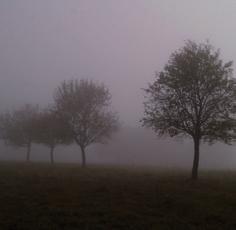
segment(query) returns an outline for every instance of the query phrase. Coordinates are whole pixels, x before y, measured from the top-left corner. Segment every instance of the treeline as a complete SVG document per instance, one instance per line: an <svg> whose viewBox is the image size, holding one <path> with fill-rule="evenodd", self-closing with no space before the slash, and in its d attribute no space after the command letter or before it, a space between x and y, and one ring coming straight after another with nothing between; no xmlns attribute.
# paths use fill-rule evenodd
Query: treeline
<svg viewBox="0 0 236 230"><path fill-rule="evenodd" d="M192 41L187 41L184 47L172 53L162 72L157 72L155 81L145 89L144 116L141 121L144 126L152 128L159 135L168 135L172 137L180 135L192 138L194 146L194 155L192 171L192 179L197 179L199 163L201 142L213 143L218 140L228 144L236 141L236 81L233 77L232 61L224 63L220 58L220 53L213 48L209 43L202 43L198 44ZM37 106L27 105L15 111L3 114L0 121L1 138L8 144L25 147L27 151L27 160L30 159L31 146L33 142L44 144L50 148L51 162L54 161L53 154L55 147L60 144L70 144L74 142L80 147L82 158L82 166L86 166L86 158L85 151L86 147L93 143L102 143L108 139L112 133L118 129L119 123L116 113L110 110L111 96L108 89L104 85L100 85L88 80L65 81L56 89L54 97L54 105L41 111Z"/></svg>
<svg viewBox="0 0 236 230"><path fill-rule="evenodd" d="M43 144L49 148L51 163L54 163L54 151L57 145L68 145L75 142L80 148L82 156L82 166L86 166L86 158L85 151L86 147L93 143L104 143L118 128L119 124L117 114L110 109L111 95L106 87L102 84L97 84L92 81L83 79L81 80L71 80L62 82L60 86L56 90L54 96L54 104L43 109L41 109L37 106L28 104L16 110L2 114L0 117L0 123L1 137L6 144L26 148L26 160L30 162L30 156L32 143Z"/></svg>

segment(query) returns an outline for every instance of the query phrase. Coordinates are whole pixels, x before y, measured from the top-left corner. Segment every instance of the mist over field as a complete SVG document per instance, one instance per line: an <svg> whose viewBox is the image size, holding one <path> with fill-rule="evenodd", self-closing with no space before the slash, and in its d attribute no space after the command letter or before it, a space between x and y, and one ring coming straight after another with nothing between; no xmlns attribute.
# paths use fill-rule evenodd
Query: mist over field
<svg viewBox="0 0 236 230"><path fill-rule="evenodd" d="M149 165L163 167L191 167L193 155L193 147L191 139L158 139L154 133L150 130L143 129L139 121L143 116L143 108L144 94L141 88L146 88L149 82L153 82L156 71L161 71L172 52L182 46L188 38L198 42L209 40L216 47L221 49L222 58L227 61L236 59L236 48L235 17L236 2L232 0L224 1L209 0L205 1L184 0L179 2L168 0L158 1L124 0L120 1L112 0L81 0L77 1L49 0L36 1L26 0L1 0L0 6L0 112L10 110L26 103L38 104L43 107L53 102L53 94L56 87L64 80L87 78L98 82L102 82L109 88L112 95L112 107L118 112L122 126L119 132L105 145L93 145L88 148L88 164L110 164ZM211 146L201 145L200 168L221 168L230 169L236 167L236 153L235 145L215 144ZM79 147L73 146L55 148L55 161L80 162L81 157ZM25 150L1 145L0 159L7 160L14 159L23 161L25 157ZM49 161L49 152L47 148L37 145L32 146L32 160Z"/></svg>
<svg viewBox="0 0 236 230"><path fill-rule="evenodd" d="M115 134L111 140L106 145L95 144L87 148L87 159L88 165L100 164L103 165L115 165L138 166L149 166L161 169L169 169L173 168L186 169L190 169L192 165L193 151L193 146L191 139L181 139L159 138L150 130L139 128L125 127L119 133ZM201 148L200 168L205 169L235 169L235 163L236 159L234 147L219 143L213 145L203 144ZM55 149L55 162L81 163L81 155L80 150L76 144L69 146L60 146ZM2 160L15 160L25 162L25 148L16 148L9 146L2 146L0 156ZM35 161L50 162L49 148L35 144L32 147L31 161Z"/></svg>

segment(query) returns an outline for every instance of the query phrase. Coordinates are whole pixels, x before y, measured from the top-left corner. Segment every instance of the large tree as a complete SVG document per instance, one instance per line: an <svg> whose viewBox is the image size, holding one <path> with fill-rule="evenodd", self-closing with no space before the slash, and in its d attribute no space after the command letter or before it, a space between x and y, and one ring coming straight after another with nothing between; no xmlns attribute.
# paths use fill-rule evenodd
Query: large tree
<svg viewBox="0 0 236 230"><path fill-rule="evenodd" d="M111 96L108 89L103 85L96 84L92 81L84 80L71 80L65 81L56 89L55 95L55 99L56 109L61 118L66 121L73 135L74 140L79 146L81 150L82 156L82 166L84 167L86 164L86 160L85 151L86 147L93 143L102 143L108 138L109 138L112 132L116 131L118 124L118 120L116 114L109 109L111 101Z"/></svg>
<svg viewBox="0 0 236 230"><path fill-rule="evenodd" d="M33 141L36 129L36 121L38 114L38 106L34 106L29 104L27 104L14 111L5 113L1 115L0 123L1 133L2 139L4 139L6 144L12 145L18 147L25 147L26 149L26 161L30 161L31 146Z"/></svg>
<svg viewBox="0 0 236 230"><path fill-rule="evenodd" d="M69 144L73 142L72 134L67 123L62 119L58 116L57 112L50 108L40 112L38 116L36 121L35 128L34 141L41 144L45 145L50 148L50 157L51 163L54 163L54 151L57 145L65 145Z"/></svg>
<svg viewBox="0 0 236 230"><path fill-rule="evenodd" d="M194 157L192 171L192 179L197 179L198 175L199 157L199 148L201 140L210 142L221 141L228 143L234 139L233 130L235 123L234 115L235 113L236 91L235 82L232 76L232 62L223 63L219 56L219 51L217 51L208 43L197 44L192 41L187 41L185 46L172 54L163 71L156 74L156 80L145 89L146 100L144 104L145 110L145 114L142 120L144 126L154 128L152 129L160 135L167 134L171 136L181 135L186 135L192 138L194 143Z"/></svg>

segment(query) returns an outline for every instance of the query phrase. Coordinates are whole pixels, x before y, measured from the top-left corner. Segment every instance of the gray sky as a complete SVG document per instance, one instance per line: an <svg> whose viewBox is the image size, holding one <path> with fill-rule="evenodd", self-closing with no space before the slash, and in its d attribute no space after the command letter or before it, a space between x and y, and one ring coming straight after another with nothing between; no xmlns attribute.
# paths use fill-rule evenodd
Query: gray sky
<svg viewBox="0 0 236 230"><path fill-rule="evenodd" d="M183 45L185 40L190 39L200 43L208 39L217 48L221 49L222 58L226 61L232 60L236 62L236 0L230 0L97 0L0 0L0 111L10 109L26 103L45 105L51 102L54 89L65 79L80 78L90 78L99 82L103 82L109 87L113 97L113 106L119 112L120 118L127 126L140 126L139 121L143 114L143 94L141 88L145 88L154 78L154 72L162 70L163 66L168 60L170 54ZM148 134L140 129L135 129L130 134L129 130L121 134L121 140L115 140L108 146L91 148L88 157L90 162L126 163L131 164L142 163L180 166L185 164L191 167L193 153L191 142L158 141L152 133ZM201 167L235 167L235 147L217 144L213 147L202 146ZM1 158L24 158L24 149L21 154L6 147L1 153ZM42 151L33 149L33 159L39 151L37 157L47 159L48 155L47 150ZM71 159L80 159L79 151L71 147ZM65 151L62 148L56 157L69 160L69 155L64 155Z"/></svg>
<svg viewBox="0 0 236 230"><path fill-rule="evenodd" d="M141 89L154 79L154 72L161 69L168 59L170 53L184 44L184 40L191 39L201 43L207 39L216 47L221 49L223 60L236 60L236 34L235 30L236 14L236 0L178 0L82 0L0 0L0 104L2 110L26 103L38 103L44 105L51 101L53 91L63 79L87 77L99 82L104 82L110 89L113 96L114 108L119 112L121 120L127 125L138 126L138 120L142 117L143 109L143 98Z"/></svg>

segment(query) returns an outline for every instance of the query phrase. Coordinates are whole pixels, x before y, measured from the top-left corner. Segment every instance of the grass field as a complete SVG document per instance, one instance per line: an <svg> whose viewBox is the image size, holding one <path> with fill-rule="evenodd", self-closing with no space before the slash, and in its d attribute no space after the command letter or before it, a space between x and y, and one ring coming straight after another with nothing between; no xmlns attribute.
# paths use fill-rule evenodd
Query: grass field
<svg viewBox="0 0 236 230"><path fill-rule="evenodd" d="M199 181L195 184L189 180L189 172L159 171L148 169L135 169L91 166L86 169L82 169L77 165L68 165L60 164L52 166L44 164L0 163L0 229L27 230L48 229L52 230L65 229L132 229L136 230L163 229L236 229L236 172L201 172Z"/></svg>

